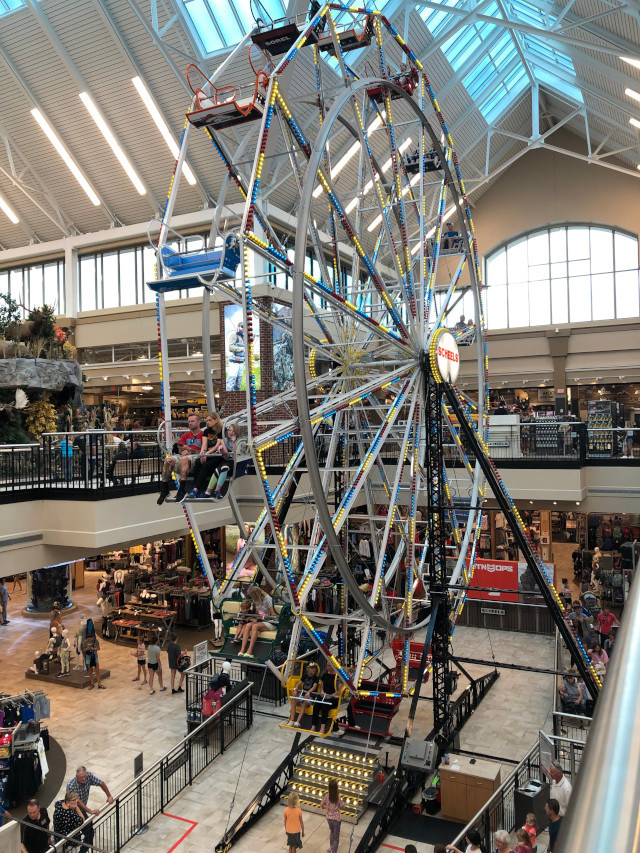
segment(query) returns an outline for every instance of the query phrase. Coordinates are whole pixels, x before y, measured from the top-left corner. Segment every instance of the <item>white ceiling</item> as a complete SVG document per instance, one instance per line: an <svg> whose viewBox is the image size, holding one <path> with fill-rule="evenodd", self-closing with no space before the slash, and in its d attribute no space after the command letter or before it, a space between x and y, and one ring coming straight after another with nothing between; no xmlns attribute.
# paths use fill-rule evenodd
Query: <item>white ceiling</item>
<svg viewBox="0 0 640 853"><path fill-rule="evenodd" d="M21 219L15 225L0 211L0 250L148 220L162 210L175 161L136 93L130 78L139 75L146 83L176 139L180 138L191 96L184 71L190 60L211 72L225 56L202 57L179 0L25 0L25 7L0 18L0 194ZM437 44L445 41L441 31L435 41L416 8L437 8L438 3L394 0L385 4L385 12L419 56L431 51L424 64L452 134L472 202L498 177L501 167L530 147L544 144L542 136L560 123L580 138L583 155L601 166L625 171L631 180L640 176L640 131L629 124L629 117L640 119L640 103L624 95L627 87L640 91L640 69L620 60L619 55L640 58L640 4L635 0L569 0L556 3L528 0L530 4L561 20L547 42L572 60L584 104L571 103L559 86L531 83L490 127ZM193 133L187 158L199 181L194 188L182 182L175 213L187 213L215 203L225 171L205 134ZM89 91L147 189L146 196L139 196L82 104L78 93ZM93 206L31 116L34 106L43 112L99 196L101 205ZM537 70L550 70L543 60L528 51L522 35L527 26L517 14L517 0L498 0L505 22L521 61L535 83ZM466 16L458 36L482 20L488 4L469 0L459 3ZM281 196L276 190L271 201L289 211L296 201L284 187ZM247 71L247 62L230 69L236 85ZM460 13L449 17L444 31L459 24ZM356 62L356 71L363 71L366 55Z"/></svg>

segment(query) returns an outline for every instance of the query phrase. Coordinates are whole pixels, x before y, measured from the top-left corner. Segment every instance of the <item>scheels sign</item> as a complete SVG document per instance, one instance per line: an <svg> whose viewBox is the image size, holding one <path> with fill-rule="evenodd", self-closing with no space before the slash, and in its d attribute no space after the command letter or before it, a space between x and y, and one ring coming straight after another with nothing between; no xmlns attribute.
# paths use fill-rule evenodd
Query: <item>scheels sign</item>
<svg viewBox="0 0 640 853"><path fill-rule="evenodd" d="M452 333L447 330L442 331L437 340L436 351L436 358L438 371L444 382L455 383L459 372L459 357L458 346Z"/></svg>

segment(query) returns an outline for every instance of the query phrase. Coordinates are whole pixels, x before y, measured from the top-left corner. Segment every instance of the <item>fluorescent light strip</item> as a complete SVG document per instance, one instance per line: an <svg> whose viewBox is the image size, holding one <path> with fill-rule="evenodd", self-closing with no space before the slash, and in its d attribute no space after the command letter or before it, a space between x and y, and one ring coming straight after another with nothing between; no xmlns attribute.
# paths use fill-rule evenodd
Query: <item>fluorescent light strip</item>
<svg viewBox="0 0 640 853"><path fill-rule="evenodd" d="M629 119L630 124L639 129L640 129L640 120L634 118L630 118L630 121Z"/></svg>
<svg viewBox="0 0 640 853"><path fill-rule="evenodd" d="M139 194L146 195L146 189L129 160L117 141L95 103L87 92L82 92L79 96L87 110L91 116L118 160Z"/></svg>
<svg viewBox="0 0 640 853"><path fill-rule="evenodd" d="M89 198L94 206L100 206L101 203L99 198L75 162L67 151L63 144L39 109L35 108L30 111L32 115L78 182Z"/></svg>
<svg viewBox="0 0 640 853"><path fill-rule="evenodd" d="M132 78L132 82L156 126L166 143L175 159L177 160L179 155L179 147L167 125L154 102L149 92L141 78L136 76ZM188 183L192 186L196 184L196 179L190 167L184 162L182 168L182 172Z"/></svg>
<svg viewBox="0 0 640 853"><path fill-rule="evenodd" d="M401 154L412 144L412 140L410 136L398 149ZM358 200L357 196L346 206L346 212L349 213L356 207ZM369 179L363 190L363 195L366 195L371 189L373 185L372 181ZM385 173L390 167L393 159L389 158L382 167L382 172ZM414 184L415 180L410 183Z"/></svg>
<svg viewBox="0 0 640 853"><path fill-rule="evenodd" d="M640 60L638 60L622 56L621 55L620 59L633 66L639 69L640 69Z"/></svg>
<svg viewBox="0 0 640 853"><path fill-rule="evenodd" d="M20 220L13 210L2 196L0 196L0 208L6 215L13 224L18 224Z"/></svg>
<svg viewBox="0 0 640 853"><path fill-rule="evenodd" d="M640 101L640 92L638 92L630 88L626 88L625 91L625 95L626 95L638 101Z"/></svg>
<svg viewBox="0 0 640 853"><path fill-rule="evenodd" d="M352 158L361 148L359 140L352 144L352 145L331 170L331 180L333 180L342 170ZM381 126L382 120L380 116L377 116L367 129L367 136ZM318 185L313 192L313 197L318 198L322 193L322 185Z"/></svg>

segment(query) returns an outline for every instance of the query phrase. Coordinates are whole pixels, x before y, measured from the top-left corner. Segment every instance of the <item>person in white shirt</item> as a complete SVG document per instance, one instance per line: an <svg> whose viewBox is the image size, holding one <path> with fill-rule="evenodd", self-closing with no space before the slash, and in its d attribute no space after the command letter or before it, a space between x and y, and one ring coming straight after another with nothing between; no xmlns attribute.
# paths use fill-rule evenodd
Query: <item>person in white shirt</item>
<svg viewBox="0 0 640 853"><path fill-rule="evenodd" d="M561 818L565 816L567 808L572 791L572 785L564 775L562 767L559 763L554 761L550 766L549 774L552 780L550 796L558 801L560 809L559 813Z"/></svg>

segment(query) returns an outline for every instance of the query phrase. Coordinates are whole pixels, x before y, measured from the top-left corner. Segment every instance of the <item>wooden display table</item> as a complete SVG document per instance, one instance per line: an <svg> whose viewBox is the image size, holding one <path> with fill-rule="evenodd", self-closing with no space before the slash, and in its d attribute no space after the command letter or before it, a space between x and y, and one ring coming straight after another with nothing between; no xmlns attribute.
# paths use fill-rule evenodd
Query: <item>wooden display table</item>
<svg viewBox="0 0 640 853"><path fill-rule="evenodd" d="M500 786L500 766L492 762L460 755L451 755L451 765L440 765L441 803L442 818L467 824L475 816Z"/></svg>
<svg viewBox="0 0 640 853"><path fill-rule="evenodd" d="M147 643L156 633L159 638L159 644L162 649L167 645L173 633L173 623L177 613L162 606L146 604L138 607L132 605L112 611L112 623L115 629L114 642L121 638L135 640L141 636Z"/></svg>

